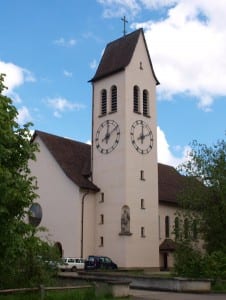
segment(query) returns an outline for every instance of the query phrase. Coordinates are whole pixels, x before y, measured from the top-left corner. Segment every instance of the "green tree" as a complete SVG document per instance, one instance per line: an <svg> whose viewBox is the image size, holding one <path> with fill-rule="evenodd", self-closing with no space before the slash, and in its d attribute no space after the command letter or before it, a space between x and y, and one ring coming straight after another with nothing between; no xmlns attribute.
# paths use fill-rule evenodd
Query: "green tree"
<svg viewBox="0 0 226 300"><path fill-rule="evenodd" d="M36 257L48 245L40 240L36 235L36 229L26 222L28 212L33 200L37 198L36 189L35 178L31 175L28 162L35 159L35 153L38 149L37 145L30 142L31 134L29 129L32 124L28 123L21 127L17 121L18 114L17 110L13 104L11 99L3 94L5 88L4 83L4 75L0 73L0 246L0 288L12 286L20 283L25 276L31 257ZM28 278L28 285L32 278L33 274L30 273L30 278Z"/></svg>
<svg viewBox="0 0 226 300"><path fill-rule="evenodd" d="M180 273L179 267L181 269L180 260L184 260L184 267L187 274L191 271L191 265L186 264L186 254L193 256L194 265L199 266L200 274L210 274L219 276L220 270L224 269L225 271L220 273L225 274L226 249L226 237L225 233L226 225L226 141L223 139L218 141L212 146L200 144L196 141L193 142L189 160L180 167L180 171L187 176L186 185L179 198L180 209L178 211L178 216L180 220L180 228L179 239L177 240L178 246L175 257L176 262L175 264L176 270ZM210 261L215 268L208 268L207 261ZM200 246L198 239L203 240L203 250ZM213 263L217 257L217 263Z"/></svg>

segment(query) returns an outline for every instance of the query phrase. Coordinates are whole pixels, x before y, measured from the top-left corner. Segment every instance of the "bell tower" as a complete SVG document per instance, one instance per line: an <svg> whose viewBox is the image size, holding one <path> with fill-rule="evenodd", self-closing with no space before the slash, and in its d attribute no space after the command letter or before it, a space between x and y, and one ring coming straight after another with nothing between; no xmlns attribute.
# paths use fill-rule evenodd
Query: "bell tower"
<svg viewBox="0 0 226 300"><path fill-rule="evenodd" d="M92 134L92 167L93 181L101 190L97 197L96 206L95 251L97 255L103 255L111 257L119 266L127 268L140 267L159 268L158 185L157 150L156 92L156 87L159 83L155 75L147 47L143 30L139 29L112 42L107 45L96 72L91 81L93 89Z"/></svg>

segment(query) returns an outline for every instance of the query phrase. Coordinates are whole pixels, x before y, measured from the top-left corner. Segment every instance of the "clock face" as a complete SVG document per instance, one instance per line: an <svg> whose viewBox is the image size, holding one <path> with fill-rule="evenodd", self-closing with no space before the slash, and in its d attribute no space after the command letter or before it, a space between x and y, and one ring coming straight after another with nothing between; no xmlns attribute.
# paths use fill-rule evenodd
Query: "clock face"
<svg viewBox="0 0 226 300"><path fill-rule="evenodd" d="M146 154L150 152L153 146L153 135L151 130L147 123L141 120L137 120L132 124L130 133L131 139L132 144L137 151L142 154Z"/></svg>
<svg viewBox="0 0 226 300"><path fill-rule="evenodd" d="M95 144L96 142L96 148L103 154L107 154L113 151L117 146L119 142L120 134L119 125L113 120L106 120L100 125L96 133Z"/></svg>

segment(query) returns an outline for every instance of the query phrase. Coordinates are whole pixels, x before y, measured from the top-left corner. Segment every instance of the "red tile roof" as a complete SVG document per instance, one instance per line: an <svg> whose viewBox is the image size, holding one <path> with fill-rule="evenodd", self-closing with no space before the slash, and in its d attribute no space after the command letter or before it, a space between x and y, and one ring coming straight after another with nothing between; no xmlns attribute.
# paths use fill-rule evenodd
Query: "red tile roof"
<svg viewBox="0 0 226 300"><path fill-rule="evenodd" d="M91 149L90 145L54 135L50 134L40 131L35 131L33 141L37 135L41 139L53 156L66 175L76 184L81 188L96 191L100 189L89 180L90 173L91 157Z"/></svg>
<svg viewBox="0 0 226 300"><path fill-rule="evenodd" d="M159 163L158 166L158 171L159 177L158 175L159 196L159 201L173 204L177 204L178 195L185 189L188 179L187 177L180 174L174 167L166 165Z"/></svg>
<svg viewBox="0 0 226 300"><path fill-rule="evenodd" d="M175 251L176 247L176 243L171 239L168 238L164 240L159 247L159 250L164 252L165 251Z"/></svg>

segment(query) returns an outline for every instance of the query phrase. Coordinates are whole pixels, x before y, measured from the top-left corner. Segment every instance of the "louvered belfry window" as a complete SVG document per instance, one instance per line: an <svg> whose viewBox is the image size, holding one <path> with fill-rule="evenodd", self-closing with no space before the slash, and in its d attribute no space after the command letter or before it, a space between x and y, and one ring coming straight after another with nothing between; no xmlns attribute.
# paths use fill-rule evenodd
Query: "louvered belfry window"
<svg viewBox="0 0 226 300"><path fill-rule="evenodd" d="M143 115L145 116L149 116L149 101L148 92L147 90L143 90Z"/></svg>
<svg viewBox="0 0 226 300"><path fill-rule="evenodd" d="M138 113L140 112L139 97L139 87L135 85L133 89L133 108L134 112Z"/></svg>
<svg viewBox="0 0 226 300"><path fill-rule="evenodd" d="M106 89L103 89L101 92L101 115L106 115L107 113L107 93Z"/></svg>
<svg viewBox="0 0 226 300"><path fill-rule="evenodd" d="M111 89L111 112L116 112L117 110L117 88L114 84Z"/></svg>

